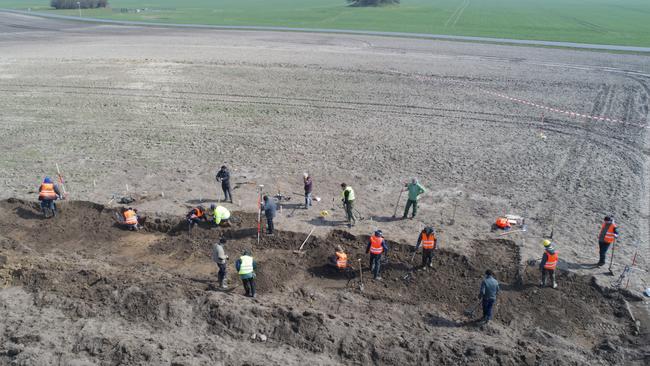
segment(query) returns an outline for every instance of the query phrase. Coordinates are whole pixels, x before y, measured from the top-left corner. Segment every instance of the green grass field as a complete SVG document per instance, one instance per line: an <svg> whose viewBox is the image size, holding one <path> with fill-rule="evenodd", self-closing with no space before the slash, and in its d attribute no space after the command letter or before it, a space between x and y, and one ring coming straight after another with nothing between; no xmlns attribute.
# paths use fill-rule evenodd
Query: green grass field
<svg viewBox="0 0 650 366"><path fill-rule="evenodd" d="M650 0L402 0L402 5L376 8L348 8L343 0L111 0L112 9L82 10L83 15L101 18L158 22L221 25L250 25L386 31L475 36L637 46L650 46ZM49 10L49 0L30 0L24 1L0 0L0 7L40 10ZM139 12L119 13L118 8L147 8L151 10ZM78 10L55 11L61 14L78 15Z"/></svg>

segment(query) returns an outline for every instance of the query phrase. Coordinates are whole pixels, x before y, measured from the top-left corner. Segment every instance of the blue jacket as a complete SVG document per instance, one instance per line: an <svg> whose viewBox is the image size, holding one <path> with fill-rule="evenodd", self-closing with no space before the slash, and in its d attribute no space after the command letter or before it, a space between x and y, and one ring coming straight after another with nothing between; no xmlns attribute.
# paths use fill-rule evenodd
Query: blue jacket
<svg viewBox="0 0 650 366"><path fill-rule="evenodd" d="M277 208L273 198L269 197L267 201L264 201L262 210L263 208L266 218L271 217L271 218L275 217Z"/></svg>
<svg viewBox="0 0 650 366"><path fill-rule="evenodd" d="M484 299L496 299L497 295L499 291L499 284L497 280L492 276L486 276L486 277L481 284L479 298Z"/></svg>
<svg viewBox="0 0 650 366"><path fill-rule="evenodd" d="M255 276L255 272L253 272L249 274L239 275L241 279L245 279L254 278ZM237 259L235 263L236 271L239 272L241 265L241 259ZM257 269L257 263L254 259L253 261L253 270L256 271Z"/></svg>

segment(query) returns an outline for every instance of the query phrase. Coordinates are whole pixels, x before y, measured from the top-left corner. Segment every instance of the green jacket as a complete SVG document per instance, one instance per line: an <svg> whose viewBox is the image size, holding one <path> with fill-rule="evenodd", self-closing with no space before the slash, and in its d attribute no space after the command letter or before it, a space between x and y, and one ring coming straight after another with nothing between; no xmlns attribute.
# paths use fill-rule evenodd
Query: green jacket
<svg viewBox="0 0 650 366"><path fill-rule="evenodd" d="M409 183L407 184L408 196L408 200L415 201L417 201L419 195L426 192L426 190L423 186L418 183Z"/></svg>

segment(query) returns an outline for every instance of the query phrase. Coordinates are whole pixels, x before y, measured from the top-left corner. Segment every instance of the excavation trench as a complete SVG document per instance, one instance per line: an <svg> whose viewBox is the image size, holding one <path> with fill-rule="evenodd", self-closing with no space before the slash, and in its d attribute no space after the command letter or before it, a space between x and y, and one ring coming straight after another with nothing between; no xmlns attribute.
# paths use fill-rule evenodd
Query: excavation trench
<svg viewBox="0 0 650 366"><path fill-rule="evenodd" d="M537 268L520 268L519 248L510 240L477 240L471 243L471 251L461 254L446 250L437 251L432 270L418 270L419 255L411 262L413 247L388 240L390 250L382 271L383 282L369 280L366 250L367 239L336 230L309 240L301 254L295 254L306 234L279 231L273 236L263 235L259 247L256 243L256 216L249 213L234 213L240 219L232 228L224 229L201 225L188 234L182 218L149 214L144 230L135 233L121 229L113 220L115 209L88 202L64 202L56 219L42 220L36 204L12 199L0 202L0 248L10 259L2 272L8 289L22 288L32 295L35 308L57 308L73 321L106 317L142 325L156 334L149 343L166 343L162 335L190 325L210 335L248 342L251 334L266 334L274 343L329 356L342 363L429 362L453 363L499 355L501 364L533 363L549 354L555 347L570 344L583 361L596 357L606 363L641 360L635 345L634 326L623 297L616 293L605 293L591 278L564 271L558 274L559 289L539 289ZM503 342L509 346L468 351L467 337L484 330L464 317L463 312L476 302L479 282L485 269L491 268L503 285L496 312L496 324L510 333ZM138 356L148 363L164 355L163 350L124 353L111 337L97 341L75 338L71 352L111 362L137 362ZM244 298L232 262L245 247L251 249L258 263L258 300ZM215 266L210 261L211 245L222 236L229 239L225 247L231 258L229 280L231 288L225 292L216 290ZM344 273L325 265L337 244L346 249L355 269ZM455 332L461 336L433 347L430 339ZM364 272L364 291L360 291L359 266ZM220 357L228 357L218 348L213 350ZM427 352L412 352L417 347L427 348ZM13 335L19 340L32 333ZM562 365L561 352L555 356ZM242 360L230 359L234 365Z"/></svg>

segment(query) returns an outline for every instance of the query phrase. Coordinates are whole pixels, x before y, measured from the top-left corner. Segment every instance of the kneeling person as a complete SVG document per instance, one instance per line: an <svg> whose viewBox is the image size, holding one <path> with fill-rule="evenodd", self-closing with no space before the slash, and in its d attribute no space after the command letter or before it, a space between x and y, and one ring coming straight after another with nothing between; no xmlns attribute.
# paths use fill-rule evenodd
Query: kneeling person
<svg viewBox="0 0 650 366"><path fill-rule="evenodd" d="M192 229L193 226L199 224L199 222L203 221L207 221L207 218L205 210L203 206L199 206L194 208L186 215L186 219L188 223L188 229Z"/></svg>
<svg viewBox="0 0 650 366"><path fill-rule="evenodd" d="M229 210L223 206L212 204L210 208L211 208L213 216L214 223L218 226L227 227L231 226L230 223L230 217L231 215Z"/></svg>
<svg viewBox="0 0 650 366"><path fill-rule="evenodd" d="M347 255L344 251L340 245L337 245L335 253L335 255L329 257L329 265L336 268L340 270L344 270L348 268L348 259Z"/></svg>
<svg viewBox="0 0 650 366"><path fill-rule="evenodd" d="M133 207L129 207L123 210L123 222L129 230L135 231L139 229L139 217L136 209L131 208Z"/></svg>

